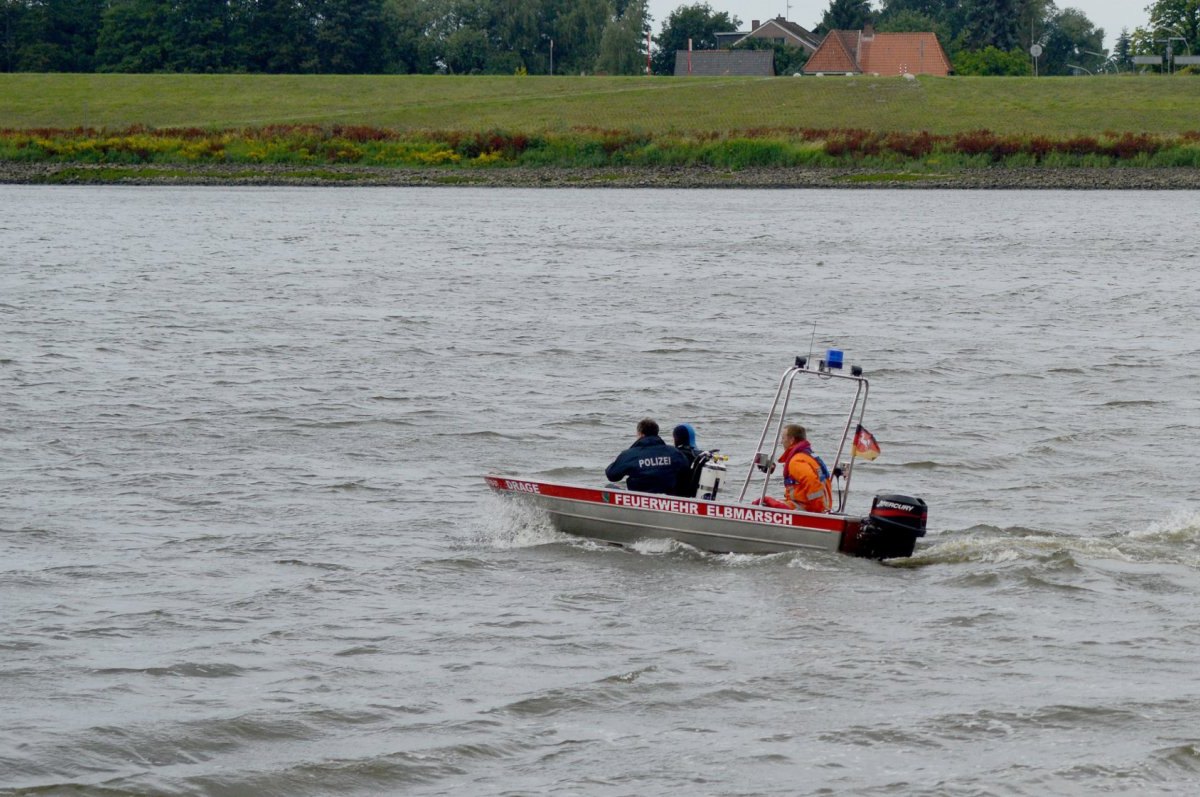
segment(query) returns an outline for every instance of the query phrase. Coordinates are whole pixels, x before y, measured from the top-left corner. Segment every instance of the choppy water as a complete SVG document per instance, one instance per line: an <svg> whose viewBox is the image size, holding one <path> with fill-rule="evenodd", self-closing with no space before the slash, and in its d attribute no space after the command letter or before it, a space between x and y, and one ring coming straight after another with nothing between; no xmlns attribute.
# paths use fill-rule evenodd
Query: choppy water
<svg viewBox="0 0 1200 797"><path fill-rule="evenodd" d="M1197 451L1200 447L1200 351L1196 193L90 189L0 187L0 794L141 795L993 795L1194 793L1200 780ZM626 552L554 536L541 521L488 496L479 475L490 470L595 483L643 414L695 424L702 444L749 455L780 370L809 349L838 345L873 378L868 420L884 454L856 475L858 509L882 489L925 496L932 528L913 560L884 565L830 555L719 557L657 543ZM801 407L816 440L841 417L818 390Z"/></svg>

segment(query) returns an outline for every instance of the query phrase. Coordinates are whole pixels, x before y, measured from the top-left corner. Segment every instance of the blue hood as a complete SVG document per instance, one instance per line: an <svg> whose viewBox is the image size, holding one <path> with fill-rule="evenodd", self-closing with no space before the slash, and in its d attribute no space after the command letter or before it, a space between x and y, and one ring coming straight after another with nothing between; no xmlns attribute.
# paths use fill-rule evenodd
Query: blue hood
<svg viewBox="0 0 1200 797"><path fill-rule="evenodd" d="M696 436L694 428L689 424L679 424L673 430L673 437L676 446L680 445L684 443L694 448L696 447ZM686 440L682 439L686 437Z"/></svg>

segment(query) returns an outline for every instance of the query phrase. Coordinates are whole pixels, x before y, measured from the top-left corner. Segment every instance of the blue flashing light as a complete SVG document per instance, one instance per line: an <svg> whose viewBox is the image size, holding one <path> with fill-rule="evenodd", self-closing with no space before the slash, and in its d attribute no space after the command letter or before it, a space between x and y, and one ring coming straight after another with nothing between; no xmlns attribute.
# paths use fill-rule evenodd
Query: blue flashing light
<svg viewBox="0 0 1200 797"><path fill-rule="evenodd" d="M837 369L839 370L843 368L843 354L842 350L828 349L826 359L827 365L830 370Z"/></svg>

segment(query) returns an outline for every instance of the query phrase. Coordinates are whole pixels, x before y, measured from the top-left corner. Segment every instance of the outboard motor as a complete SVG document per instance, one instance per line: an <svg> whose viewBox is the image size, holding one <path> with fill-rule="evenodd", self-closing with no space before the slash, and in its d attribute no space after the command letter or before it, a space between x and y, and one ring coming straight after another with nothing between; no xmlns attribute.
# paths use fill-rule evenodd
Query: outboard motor
<svg viewBox="0 0 1200 797"><path fill-rule="evenodd" d="M695 494L696 498L710 501L715 500L726 476L728 457L717 455L713 452L704 452L697 459L697 463L700 467L699 478Z"/></svg>
<svg viewBox="0 0 1200 797"><path fill-rule="evenodd" d="M914 550L916 539L925 535L928 507L923 499L901 495L883 494L876 495L873 501L870 514L863 522L856 536L852 553L860 557L878 559L905 557L911 556Z"/></svg>

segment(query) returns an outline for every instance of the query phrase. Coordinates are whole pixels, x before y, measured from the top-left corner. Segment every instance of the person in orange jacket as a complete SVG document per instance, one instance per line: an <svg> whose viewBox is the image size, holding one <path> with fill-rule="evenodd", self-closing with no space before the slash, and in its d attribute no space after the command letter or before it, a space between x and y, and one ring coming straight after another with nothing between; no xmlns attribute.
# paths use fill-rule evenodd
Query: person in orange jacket
<svg viewBox="0 0 1200 797"><path fill-rule="evenodd" d="M805 428L798 424L788 424L783 431L784 451L779 460L784 466L784 501L765 497L763 504L771 507L814 512L829 512L832 506L831 478L828 470L820 458L813 453L811 445L807 439Z"/></svg>

